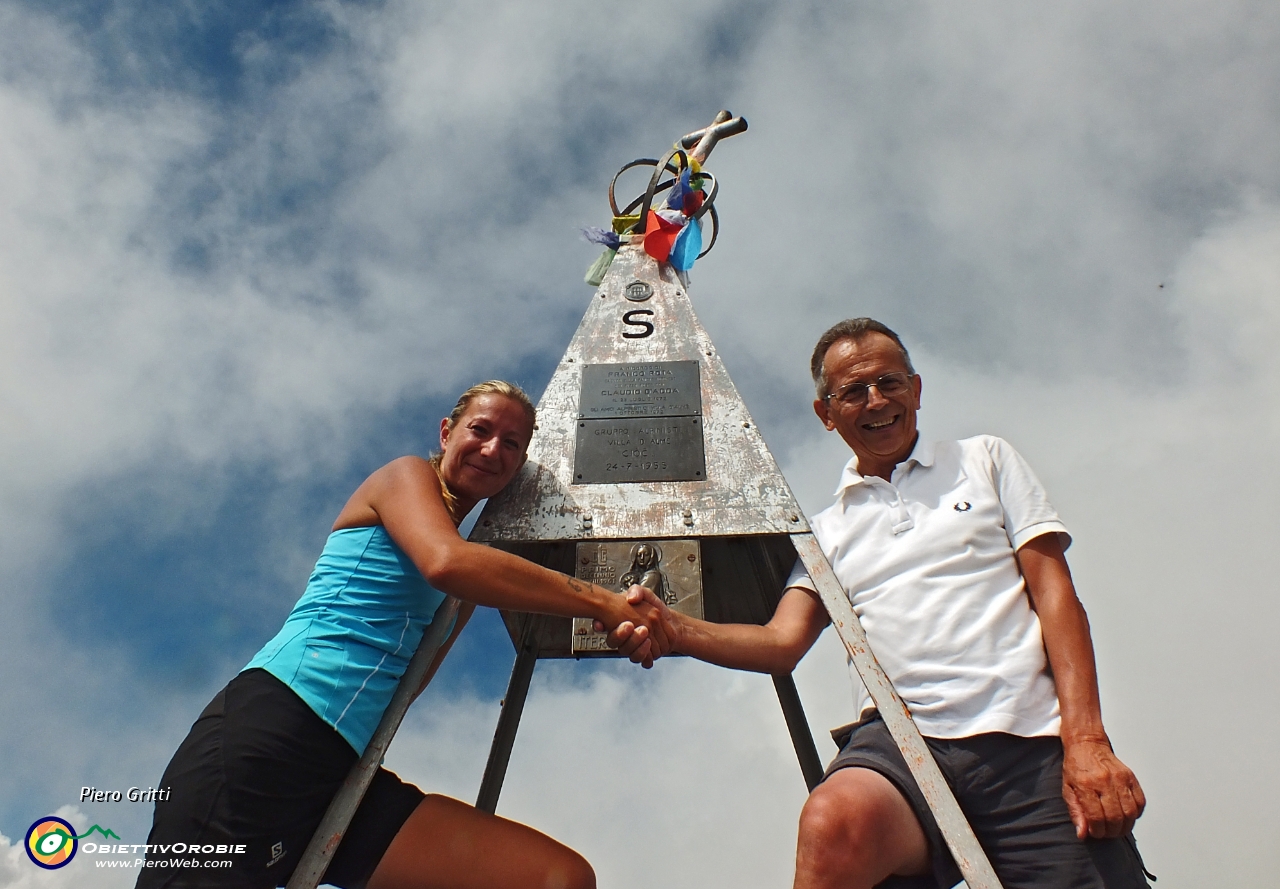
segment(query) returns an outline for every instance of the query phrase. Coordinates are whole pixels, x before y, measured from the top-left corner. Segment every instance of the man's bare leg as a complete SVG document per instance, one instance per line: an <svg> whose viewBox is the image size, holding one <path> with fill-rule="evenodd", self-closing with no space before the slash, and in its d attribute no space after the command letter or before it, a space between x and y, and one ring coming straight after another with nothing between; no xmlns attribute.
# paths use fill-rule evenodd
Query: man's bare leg
<svg viewBox="0 0 1280 889"><path fill-rule="evenodd" d="M888 876L926 874L931 869L927 842L914 812L898 790L887 778L868 768L844 768L834 773L812 792L801 813L794 889L869 889Z"/></svg>

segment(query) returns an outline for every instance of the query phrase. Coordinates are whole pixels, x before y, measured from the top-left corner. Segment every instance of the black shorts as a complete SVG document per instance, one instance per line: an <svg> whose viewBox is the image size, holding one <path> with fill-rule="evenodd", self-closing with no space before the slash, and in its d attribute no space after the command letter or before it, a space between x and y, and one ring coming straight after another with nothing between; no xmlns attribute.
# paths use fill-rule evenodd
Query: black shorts
<svg viewBox="0 0 1280 889"><path fill-rule="evenodd" d="M961 739L925 739L1005 889L1149 889L1146 873L1131 834L1121 838L1079 841L1062 795L1062 746L1058 737L1025 738L1001 733L989 733ZM881 717L877 717L832 734L842 749L827 769L828 776L840 768L857 767L869 768L890 780L910 803L928 841L933 867L932 877L892 877L878 885L890 889L949 889L962 879L934 818Z"/></svg>
<svg viewBox="0 0 1280 889"><path fill-rule="evenodd" d="M158 887L234 887L248 889L285 886L332 799L358 757L351 745L281 681L262 669L253 669L236 676L204 710L168 765L159 787L170 790L169 799L157 802L146 861L135 884L140 889ZM398 831L425 795L384 768L378 770L322 881L346 889L363 887ZM186 847L199 846L197 855Z"/></svg>

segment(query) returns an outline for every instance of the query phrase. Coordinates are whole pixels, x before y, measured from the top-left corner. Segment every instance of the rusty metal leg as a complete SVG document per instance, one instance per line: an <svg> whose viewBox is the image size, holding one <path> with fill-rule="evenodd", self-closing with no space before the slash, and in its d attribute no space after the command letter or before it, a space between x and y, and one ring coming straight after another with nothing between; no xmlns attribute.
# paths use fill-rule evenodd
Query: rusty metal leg
<svg viewBox="0 0 1280 889"><path fill-rule="evenodd" d="M435 613L386 708L374 733L359 761L354 765L333 798L288 882L286 889L316 889L377 771L384 755L413 699L425 685L425 678L440 649L451 632L460 608L459 600L447 596Z"/></svg>
<svg viewBox="0 0 1280 889"><path fill-rule="evenodd" d="M538 654L536 627L541 622L538 616L528 615L519 652L515 662L477 799L476 808L491 814L495 812Z"/></svg>
<svg viewBox="0 0 1280 889"><path fill-rule="evenodd" d="M823 779L824 769L809 727L797 689L791 674L771 676L772 677L806 785L811 792Z"/></svg>

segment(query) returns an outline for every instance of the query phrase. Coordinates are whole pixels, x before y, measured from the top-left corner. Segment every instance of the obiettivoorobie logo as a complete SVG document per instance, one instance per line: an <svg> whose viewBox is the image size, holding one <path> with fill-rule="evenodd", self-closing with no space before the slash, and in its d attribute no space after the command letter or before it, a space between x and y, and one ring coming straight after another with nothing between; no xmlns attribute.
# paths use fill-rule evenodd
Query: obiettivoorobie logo
<svg viewBox="0 0 1280 889"><path fill-rule="evenodd" d="M45 869L58 869L69 863L78 851L78 841L97 832L109 839L121 839L115 833L96 824L83 834L76 835L73 825L62 819L54 816L48 816L35 821L28 830L24 840L24 848L32 862Z"/></svg>

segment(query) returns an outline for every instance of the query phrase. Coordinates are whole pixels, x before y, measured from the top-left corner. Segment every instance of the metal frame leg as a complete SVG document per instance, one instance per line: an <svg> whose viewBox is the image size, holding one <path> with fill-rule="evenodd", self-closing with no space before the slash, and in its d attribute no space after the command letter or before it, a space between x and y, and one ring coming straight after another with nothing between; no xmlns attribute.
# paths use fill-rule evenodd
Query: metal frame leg
<svg viewBox="0 0 1280 889"><path fill-rule="evenodd" d="M792 674L772 676L773 681L806 785L811 792L821 781L825 771L812 736Z"/></svg>
<svg viewBox="0 0 1280 889"><path fill-rule="evenodd" d="M536 631L541 618L529 614L524 630L521 646L514 665L476 802L476 808L491 814L495 813L499 795L503 784L539 650Z"/></svg>
<svg viewBox="0 0 1280 889"><path fill-rule="evenodd" d="M455 623L461 604L457 599L446 597L436 611L405 671L364 752L335 794L287 884L287 889L314 889L320 882L379 767L382 759L414 698L426 684L426 676Z"/></svg>

